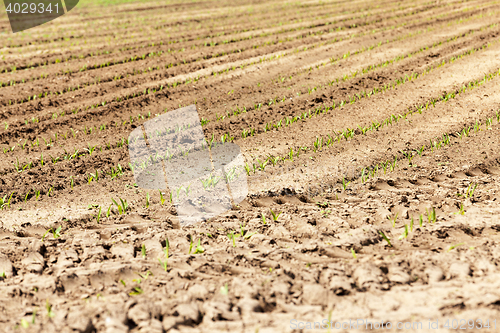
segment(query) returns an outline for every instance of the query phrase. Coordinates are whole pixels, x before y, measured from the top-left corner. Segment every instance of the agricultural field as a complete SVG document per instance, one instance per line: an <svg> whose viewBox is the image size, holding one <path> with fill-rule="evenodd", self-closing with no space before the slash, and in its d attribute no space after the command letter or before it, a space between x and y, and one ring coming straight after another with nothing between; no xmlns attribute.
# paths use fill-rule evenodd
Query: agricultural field
<svg viewBox="0 0 500 333"><path fill-rule="evenodd" d="M497 332L500 326L500 78L500 1L480 0L351 1L177 0L153 1L83 0L71 12L46 24L13 35L5 11L0 15L0 332L366 332L382 326L384 330L414 332L430 331L430 322L438 322L431 332L455 332L460 326L472 332ZM174 190L142 189L134 175L129 136L135 130L178 109L195 105L208 147L233 143L241 149L249 194L226 212L200 223L184 225L177 214Z"/></svg>

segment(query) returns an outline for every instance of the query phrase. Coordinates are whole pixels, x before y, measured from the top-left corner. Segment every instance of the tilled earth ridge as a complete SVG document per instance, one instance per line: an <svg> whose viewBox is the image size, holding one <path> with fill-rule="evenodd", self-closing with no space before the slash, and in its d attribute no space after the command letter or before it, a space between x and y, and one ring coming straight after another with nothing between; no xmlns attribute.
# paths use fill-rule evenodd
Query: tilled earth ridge
<svg viewBox="0 0 500 333"><path fill-rule="evenodd" d="M358 319L378 323L407 323L410 332L430 331L429 322L440 321L434 332L457 331L443 326L474 320L473 332L496 331L500 300L498 262L500 147L500 104L498 100L498 4L494 1L386 2L210 2L161 4L154 2L108 5L116 20L93 16L101 8L91 2L28 35L17 34L0 42L5 53L0 89L1 117L5 126L0 132L0 204L0 331L81 332L325 332L326 328L299 326L297 322L348 323ZM208 222L182 227L166 192L163 203L158 192L135 187L126 141L130 132L161 113L196 103L207 140L227 134L240 146L250 168L248 173L249 195L239 205ZM263 127L307 112L307 116L286 126ZM110 198L128 200L128 210L121 216ZM314 139L335 136L334 143L315 148ZM362 324L329 331L370 331ZM26 97L50 91L59 93L28 101ZM131 37L112 44L108 39L122 34ZM121 165L123 172L112 178L108 171ZM242 137L242 130L254 128L255 136ZM169 7L177 16L166 17L161 11ZM123 65L110 60L138 58ZM130 95L164 85L163 90ZM351 137L341 137L344 130L354 129ZM98 169L99 181L87 179ZM334 105L328 112L310 113ZM201 80L182 83L200 74ZM268 156L279 158L274 167ZM92 86L70 90L87 82ZM141 56L162 50L161 55ZM136 35L139 23L145 30ZM79 71L85 63L92 69ZM9 25L2 16L0 26ZM478 327L479 320L490 328ZM267 167L257 165L267 159Z"/></svg>

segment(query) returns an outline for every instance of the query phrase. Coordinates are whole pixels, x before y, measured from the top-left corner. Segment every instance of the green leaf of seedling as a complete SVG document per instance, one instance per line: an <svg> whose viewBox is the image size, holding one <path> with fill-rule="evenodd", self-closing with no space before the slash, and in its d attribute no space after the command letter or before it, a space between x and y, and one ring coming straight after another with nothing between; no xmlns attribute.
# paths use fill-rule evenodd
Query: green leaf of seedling
<svg viewBox="0 0 500 333"><path fill-rule="evenodd" d="M204 253L205 250L204 249L201 245L201 239L198 239L198 244L195 250L194 254L200 254Z"/></svg>
<svg viewBox="0 0 500 333"><path fill-rule="evenodd" d="M449 252L456 248L456 247L466 244L464 243L460 243L455 245L450 246L447 252Z"/></svg>
<svg viewBox="0 0 500 333"><path fill-rule="evenodd" d="M223 295L228 295L228 284L226 283L222 288L221 286L220 293Z"/></svg>
<svg viewBox="0 0 500 333"><path fill-rule="evenodd" d="M130 296L139 295L143 293L143 290L139 287L134 287L134 291L130 292L129 294Z"/></svg>
<svg viewBox="0 0 500 333"><path fill-rule="evenodd" d="M389 238L385 235L383 231L379 231L379 233L388 244L391 248L392 246L392 245Z"/></svg>

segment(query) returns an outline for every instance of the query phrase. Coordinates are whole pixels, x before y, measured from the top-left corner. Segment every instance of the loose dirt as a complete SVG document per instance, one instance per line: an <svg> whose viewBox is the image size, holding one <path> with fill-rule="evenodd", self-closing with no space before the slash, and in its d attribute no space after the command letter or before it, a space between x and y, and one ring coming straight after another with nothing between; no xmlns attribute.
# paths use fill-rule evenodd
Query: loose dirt
<svg viewBox="0 0 500 333"><path fill-rule="evenodd" d="M85 2L58 20L12 36L5 13L0 16L0 123L0 227L0 332L328 332L365 332L374 330L420 332L455 332L463 327L472 332L497 332L500 325L500 218L500 116L499 7L496 1L313 1L293 2L279 1L117 2ZM169 189L162 192L138 187L133 175L127 140L131 132L159 116L188 105L196 105L206 140L231 141L239 146L246 162L249 193L244 200L216 218L189 226L181 226ZM128 207L123 215L113 201L127 200Z"/></svg>

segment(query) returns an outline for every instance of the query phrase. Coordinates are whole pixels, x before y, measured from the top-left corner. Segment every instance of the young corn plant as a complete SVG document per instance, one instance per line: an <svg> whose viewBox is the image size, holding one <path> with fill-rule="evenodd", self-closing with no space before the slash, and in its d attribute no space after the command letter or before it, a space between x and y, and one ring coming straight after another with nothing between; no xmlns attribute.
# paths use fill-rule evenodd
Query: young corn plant
<svg viewBox="0 0 500 333"><path fill-rule="evenodd" d="M463 203L460 203L459 211L454 213L454 214L458 214L463 215L465 214Z"/></svg>
<svg viewBox="0 0 500 333"><path fill-rule="evenodd" d="M163 251L165 255L165 259L164 263L159 257L158 259L160 263L160 264L164 269L165 273L167 270L169 254L169 248L170 246L168 238L166 238L166 246L163 250Z"/></svg>
<svg viewBox="0 0 500 333"><path fill-rule="evenodd" d="M392 218L388 216L387 218L391 221L393 227L395 227L396 222L398 215L398 214L397 212L393 218L392 216Z"/></svg>
<svg viewBox="0 0 500 333"><path fill-rule="evenodd" d="M227 236L232 243L233 247L236 247L236 236L233 231L229 233L228 232Z"/></svg>
<svg viewBox="0 0 500 333"><path fill-rule="evenodd" d="M456 194L459 196L464 196L466 198L471 198L473 196L478 184L476 182L472 187L473 183L470 183L467 189L464 194Z"/></svg>
<svg viewBox="0 0 500 333"><path fill-rule="evenodd" d="M408 227L406 223L404 226L404 229L402 234L399 238L400 240L404 238L407 238L409 233L408 231Z"/></svg>
<svg viewBox="0 0 500 333"><path fill-rule="evenodd" d="M0 210L2 210L9 207L10 209L10 205L12 197L14 193L13 191L7 201L7 194L2 198L0 198Z"/></svg>
<svg viewBox="0 0 500 333"><path fill-rule="evenodd" d="M346 190L348 186L351 182L350 181L348 182L347 183L344 177L342 177L342 185L343 191L347 191Z"/></svg>
<svg viewBox="0 0 500 333"><path fill-rule="evenodd" d="M96 215L96 220L98 224L100 222L101 214L101 209L102 209L99 205L99 210L97 214Z"/></svg>
<svg viewBox="0 0 500 333"><path fill-rule="evenodd" d="M279 217L282 213L280 212L276 214L271 208L270 211L274 222L276 222L277 221Z"/></svg>
<svg viewBox="0 0 500 333"><path fill-rule="evenodd" d="M42 237L42 241L43 243L44 239L49 232L51 232L53 234L53 238L55 239L60 237L61 235L60 230L61 232L62 226L60 226L55 230L51 228L45 232L45 233Z"/></svg>
<svg viewBox="0 0 500 333"><path fill-rule="evenodd" d="M451 245L448 250L447 252L449 252L456 248L456 247L466 244L464 243L458 243L460 244Z"/></svg>
<svg viewBox="0 0 500 333"><path fill-rule="evenodd" d="M242 237L244 239L248 239L255 234L257 233L255 232L248 233L245 229L245 224L241 224L240 222L240 234L236 236L238 237Z"/></svg>
<svg viewBox="0 0 500 333"><path fill-rule="evenodd" d="M435 208L433 207L429 210L426 209L428 220L429 223L435 223L437 221Z"/></svg>
<svg viewBox="0 0 500 333"><path fill-rule="evenodd" d="M387 237L383 231L379 231L379 233L388 244L391 248L392 246L392 245L389 238Z"/></svg>
<svg viewBox="0 0 500 333"><path fill-rule="evenodd" d="M127 201L121 198L119 198L121 204L117 203L114 198L111 199L113 202L117 207L119 215L125 214L128 209L128 205Z"/></svg>
<svg viewBox="0 0 500 333"><path fill-rule="evenodd" d="M163 207L164 203L166 200L163 196L163 194L161 190L159 190L160 198L160 202Z"/></svg>
<svg viewBox="0 0 500 333"><path fill-rule="evenodd" d="M198 239L198 243L195 249L194 254L200 254L204 253L205 250L204 249L201 245L201 239L202 238Z"/></svg>

